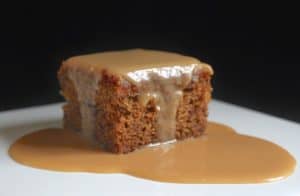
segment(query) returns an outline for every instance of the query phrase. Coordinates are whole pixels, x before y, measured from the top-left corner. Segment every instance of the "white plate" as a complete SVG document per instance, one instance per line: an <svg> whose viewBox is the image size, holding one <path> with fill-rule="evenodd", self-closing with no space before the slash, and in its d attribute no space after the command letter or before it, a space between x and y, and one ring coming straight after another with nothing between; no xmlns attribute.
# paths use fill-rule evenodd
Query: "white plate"
<svg viewBox="0 0 300 196"><path fill-rule="evenodd" d="M96 195L120 195L129 194L133 196L142 194L147 195L239 195L247 196L260 195L300 195L300 173L298 165L295 172L291 176L284 180L271 183L257 184L228 184L212 185L206 184L192 185L156 182L137 178L126 175L116 174L65 173L49 171L27 167L19 164L10 159L7 153L10 144L19 137L36 129L40 128L60 126L62 115L61 108L61 104L53 104L51 105L43 106L11 111L0 113L0 196L12 196L16 195L31 196L85 195L87 196ZM234 128L240 133L251 135L266 139L276 143L288 150L299 162L300 158L300 125L292 122L267 115L222 102L218 101L213 101L210 105L210 120L227 124Z"/></svg>

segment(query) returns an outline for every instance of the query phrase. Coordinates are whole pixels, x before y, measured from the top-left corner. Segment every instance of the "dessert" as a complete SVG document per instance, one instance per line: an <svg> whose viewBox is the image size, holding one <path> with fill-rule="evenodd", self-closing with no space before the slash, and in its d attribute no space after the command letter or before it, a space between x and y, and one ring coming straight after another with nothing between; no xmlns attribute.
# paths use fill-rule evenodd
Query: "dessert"
<svg viewBox="0 0 300 196"><path fill-rule="evenodd" d="M100 144L103 149L116 153L126 153L148 144L173 140L179 140L187 138L200 136L204 131L207 123L207 107L211 97L211 89L210 80L213 72L210 66L194 58L173 53L160 51L137 49L130 50L98 53L73 57L64 61L59 71L58 76L62 91L61 91L67 102L63 107L64 113L64 128L78 131L83 137L92 141L96 144Z"/></svg>

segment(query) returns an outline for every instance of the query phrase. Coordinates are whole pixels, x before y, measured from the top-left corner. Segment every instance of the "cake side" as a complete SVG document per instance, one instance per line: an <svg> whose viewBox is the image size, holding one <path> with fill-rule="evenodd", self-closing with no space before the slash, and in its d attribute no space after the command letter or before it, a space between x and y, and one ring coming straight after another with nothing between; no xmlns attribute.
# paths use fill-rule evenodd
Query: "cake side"
<svg viewBox="0 0 300 196"><path fill-rule="evenodd" d="M90 103L80 103L76 89L69 78L67 73L68 67L63 66L58 74L63 94L68 102L64 107L64 127L74 130L82 130L81 124L82 118L80 111L80 105L84 104L94 110L95 120L95 127L93 135L96 141L108 151L119 153L124 153L132 151L146 144L158 142L156 129L157 113L155 105L155 100L149 100L146 106L141 105L138 99L139 91L136 85L132 84L124 79L109 73L103 70L101 73L101 79L98 83L99 88L96 93L94 105ZM202 69L193 74L193 80L183 89L183 93L176 114L176 139L182 139L194 136L199 136L205 130L207 113L207 106L210 99L211 89L210 81L211 75L210 70ZM86 70L82 70L81 74L88 74Z"/></svg>

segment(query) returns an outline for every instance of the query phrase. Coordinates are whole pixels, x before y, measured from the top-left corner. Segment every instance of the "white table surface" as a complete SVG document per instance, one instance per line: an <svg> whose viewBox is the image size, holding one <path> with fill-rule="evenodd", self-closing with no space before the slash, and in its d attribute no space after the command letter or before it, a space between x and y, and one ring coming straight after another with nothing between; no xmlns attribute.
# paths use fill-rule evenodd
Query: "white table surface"
<svg viewBox="0 0 300 196"><path fill-rule="evenodd" d="M120 174L107 174L73 173L55 172L27 167L14 162L8 155L7 151L11 143L21 136L32 131L40 128L53 127L59 127L61 123L62 113L60 108L62 104L52 104L47 106L34 107L4 112L0 112L0 196L49 196L70 195L74 196L111 195L201 195L241 195L245 196L262 195L294 195L300 196L300 175L299 166L297 165L295 172L287 179L271 183L255 184L204 184L194 185L156 182ZM214 100L210 105L210 120L220 122L229 125L241 133L266 139L278 144L289 151L299 162L300 158L300 125L296 123L285 120L219 101Z"/></svg>

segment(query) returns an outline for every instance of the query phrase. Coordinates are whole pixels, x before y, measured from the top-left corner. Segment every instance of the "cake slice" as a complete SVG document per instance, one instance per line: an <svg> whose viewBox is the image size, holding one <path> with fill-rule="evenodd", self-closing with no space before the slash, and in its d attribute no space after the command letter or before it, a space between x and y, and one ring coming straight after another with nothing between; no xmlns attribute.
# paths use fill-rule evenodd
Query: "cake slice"
<svg viewBox="0 0 300 196"><path fill-rule="evenodd" d="M138 49L98 53L73 57L64 61L58 73L58 77L61 87L61 92L67 102L63 107L64 113L64 128L77 131L85 138L99 145L105 150L116 153L126 153L148 144L199 136L204 132L207 122L207 114L208 106L211 96L211 89L210 80L213 72L210 66L194 58L170 52Z"/></svg>

